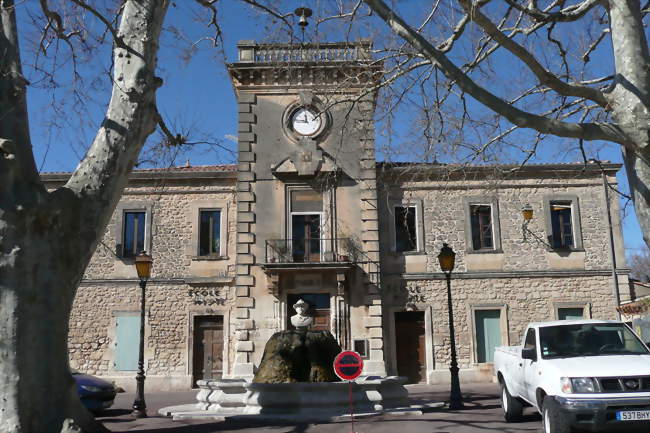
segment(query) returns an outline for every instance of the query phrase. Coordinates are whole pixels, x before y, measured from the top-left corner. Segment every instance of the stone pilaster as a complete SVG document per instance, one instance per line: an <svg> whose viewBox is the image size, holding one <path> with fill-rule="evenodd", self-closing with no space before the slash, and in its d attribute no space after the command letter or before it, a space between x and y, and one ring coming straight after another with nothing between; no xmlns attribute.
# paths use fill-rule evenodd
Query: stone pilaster
<svg viewBox="0 0 650 433"><path fill-rule="evenodd" d="M374 110L374 102L366 100L361 102L359 108L364 119L357 124L362 133L361 141L362 147L360 166L361 207L362 225L361 238L363 249L369 261L364 270L366 274L366 294L364 301L368 309L368 314L364 319L364 326L369 339L370 359L365 363L364 374L377 375L386 375L383 340L384 334L382 309L380 257L379 250L379 231L377 201L376 166L373 116Z"/></svg>
<svg viewBox="0 0 650 433"><path fill-rule="evenodd" d="M236 269L235 330L235 359L232 376L239 378L252 379L254 372L254 367L252 357L255 347L250 335L255 326L252 316L251 311L255 306L255 300L252 296L251 290L255 285L255 277L252 273L252 268L257 261L252 248L255 242L254 226L255 222L255 173L253 169L255 162L255 153L254 149L257 139L255 131L256 115L255 116L256 94L240 92L238 96L238 110L239 114L238 133L238 167L236 193L237 205Z"/></svg>

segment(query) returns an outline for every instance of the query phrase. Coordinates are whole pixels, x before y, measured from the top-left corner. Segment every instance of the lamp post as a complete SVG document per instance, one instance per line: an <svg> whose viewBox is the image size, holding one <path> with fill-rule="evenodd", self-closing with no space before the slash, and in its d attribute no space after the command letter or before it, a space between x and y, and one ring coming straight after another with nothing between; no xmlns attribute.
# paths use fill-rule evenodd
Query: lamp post
<svg viewBox="0 0 650 433"><path fill-rule="evenodd" d="M149 278L152 264L152 257L146 254L146 252L142 252L136 256L134 262L140 283L141 293L141 311L140 330L139 347L138 370L136 377L137 386L132 415L137 418L142 418L147 417L145 400L144 395L144 384L145 380L144 367L144 346L145 312L145 291L147 282Z"/></svg>
<svg viewBox="0 0 650 433"><path fill-rule="evenodd" d="M451 360L450 366L451 380L450 398L449 409L460 409L464 407L462 397L459 380L459 370L457 361L455 339L455 335L453 315L453 310L451 294L451 274L453 270L455 262L455 252L445 242L438 256L438 258L441 269L445 274L447 286L447 294L449 321Z"/></svg>

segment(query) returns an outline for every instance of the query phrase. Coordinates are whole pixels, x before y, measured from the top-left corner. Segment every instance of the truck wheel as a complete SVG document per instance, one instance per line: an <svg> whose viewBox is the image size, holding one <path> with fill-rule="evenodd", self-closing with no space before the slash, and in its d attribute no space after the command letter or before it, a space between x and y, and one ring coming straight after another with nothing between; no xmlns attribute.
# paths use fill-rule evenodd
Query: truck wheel
<svg viewBox="0 0 650 433"><path fill-rule="evenodd" d="M521 420L523 410L523 406L521 402L517 399L511 396L504 382L501 385L501 403L505 418L506 422L517 422Z"/></svg>
<svg viewBox="0 0 650 433"><path fill-rule="evenodd" d="M543 401L542 408L542 420L544 433L571 433L572 429L567 420L561 412L557 402L550 396L546 396Z"/></svg>

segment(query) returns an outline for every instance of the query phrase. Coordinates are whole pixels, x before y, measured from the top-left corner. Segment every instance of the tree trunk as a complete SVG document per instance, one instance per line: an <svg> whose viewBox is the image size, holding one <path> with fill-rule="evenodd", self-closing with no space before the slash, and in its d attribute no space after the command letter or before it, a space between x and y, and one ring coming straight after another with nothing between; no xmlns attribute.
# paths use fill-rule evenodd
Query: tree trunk
<svg viewBox="0 0 650 433"><path fill-rule="evenodd" d="M64 431L107 431L81 405L69 368L67 344L70 312L77 287L128 180L128 175L146 138L154 131L158 116L155 104L155 92L161 81L154 76L160 31L168 5L168 0L128 0L123 7L114 59L114 88L105 119L89 151L65 187L48 193L39 179L31 152L25 94L26 81L22 77L13 1L0 0L0 187L0 433L58 433Z"/></svg>
<svg viewBox="0 0 650 433"><path fill-rule="evenodd" d="M616 69L616 76L613 89L608 94L614 120L630 141L624 145L622 150L630 188L634 202L636 215L642 230L646 244L650 246L650 100L650 58L641 15L640 0L609 0L609 11L613 49Z"/></svg>

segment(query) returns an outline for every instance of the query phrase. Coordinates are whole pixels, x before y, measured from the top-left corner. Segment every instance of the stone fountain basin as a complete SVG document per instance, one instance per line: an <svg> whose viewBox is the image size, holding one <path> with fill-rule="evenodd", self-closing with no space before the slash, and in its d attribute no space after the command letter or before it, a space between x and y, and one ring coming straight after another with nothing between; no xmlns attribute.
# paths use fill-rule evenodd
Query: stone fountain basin
<svg viewBox="0 0 650 433"><path fill-rule="evenodd" d="M288 415L302 418L328 418L348 414L350 410L349 382L305 383L307 382L273 384L263 383L253 383L234 379L232 380L198 381L199 391L197 395L198 404L179 406L175 412L172 408L162 408L161 414L178 418L200 418L212 416L262 415ZM408 392L404 386L407 379L403 377L365 377L352 382L352 398L355 413L377 413L392 409L409 407Z"/></svg>

